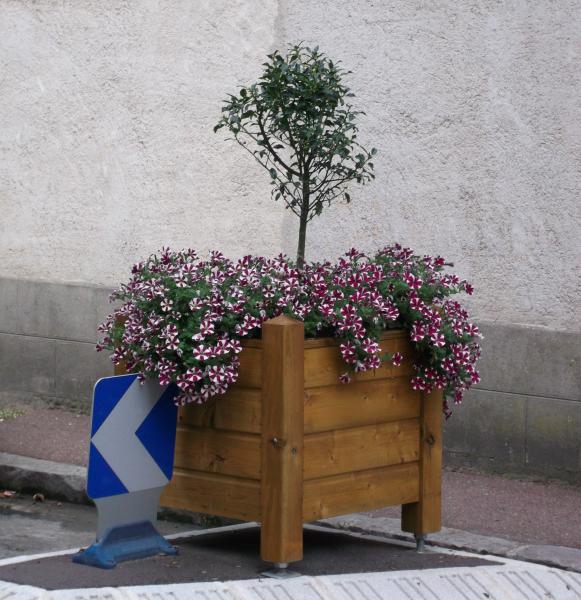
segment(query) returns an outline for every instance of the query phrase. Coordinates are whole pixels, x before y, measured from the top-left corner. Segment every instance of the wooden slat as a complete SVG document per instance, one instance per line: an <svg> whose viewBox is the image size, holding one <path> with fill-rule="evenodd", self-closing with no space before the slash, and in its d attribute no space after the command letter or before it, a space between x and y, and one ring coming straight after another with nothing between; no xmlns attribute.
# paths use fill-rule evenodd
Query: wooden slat
<svg viewBox="0 0 581 600"><path fill-rule="evenodd" d="M207 404L203 405L188 405L180 409L179 416L179 421L185 425L198 426L210 426L214 428L251 433L260 433L261 415L261 393L259 389L251 388L244 388L235 383L224 395L216 397Z"/></svg>
<svg viewBox="0 0 581 600"><path fill-rule="evenodd" d="M313 338L305 339L304 344L305 349L310 348L314 348L330 346L338 347L339 343L337 339L332 337L328 337L324 338ZM409 339L406 331L401 329L397 329L384 332L381 336L381 340ZM249 347L254 348L262 348L262 339L244 339L241 343L243 348Z"/></svg>
<svg viewBox="0 0 581 600"><path fill-rule="evenodd" d="M260 484L256 481L214 474L190 472L175 468L171 483L165 488L161 498L161 505L178 509L182 509L250 521L260 520Z"/></svg>
<svg viewBox="0 0 581 600"><path fill-rule="evenodd" d="M304 479L307 480L344 473L368 470L380 467L416 461L419 459L419 419L408 419L408 420L335 431L305 436L304 463Z"/></svg>
<svg viewBox="0 0 581 600"><path fill-rule="evenodd" d="M241 340L241 346L244 348L255 348L262 349L262 340L260 339L245 339Z"/></svg>
<svg viewBox="0 0 581 600"><path fill-rule="evenodd" d="M305 340L305 349L332 346L337 347L341 344L336 338L310 338ZM382 345L390 343L392 340L401 339L408 339L408 334L405 330L397 329L398 330L386 331L380 337Z"/></svg>
<svg viewBox="0 0 581 600"><path fill-rule="evenodd" d="M240 362L239 375L237 383L240 387L255 388L260 388L262 384L262 349L251 347L245 347L239 355Z"/></svg>
<svg viewBox="0 0 581 600"><path fill-rule="evenodd" d="M261 441L259 435L218 430L207 427L181 427L177 429L174 467L190 470L224 474L239 477L259 480L261 468L260 447Z"/></svg>
<svg viewBox="0 0 581 600"><path fill-rule="evenodd" d="M305 389L336 384L339 380L340 375L348 370L337 346L326 346L305 349ZM410 376L413 372L412 363L413 352L410 344L406 338L400 336L383 340L381 344L383 351L391 353L399 352L405 357L399 368L386 361L378 370L352 374L352 381L358 381L377 380L386 378Z"/></svg>
<svg viewBox="0 0 581 600"><path fill-rule="evenodd" d="M371 510L391 505L395 505L417 501L419 494L419 479L418 462L388 467L306 481L304 485L303 516L305 521L310 521L348 513Z"/></svg>
<svg viewBox="0 0 581 600"><path fill-rule="evenodd" d="M373 380L346 384L336 383L335 385L313 388L305 390L304 426L305 434L359 426L418 417L420 413L420 392L413 391L410 386L409 378L405 378Z"/></svg>
<svg viewBox="0 0 581 600"><path fill-rule="evenodd" d="M115 376L128 374L128 372L126 368L126 364L124 360L123 360L118 364L114 364L114 374Z"/></svg>
<svg viewBox="0 0 581 600"><path fill-rule="evenodd" d="M439 531L441 527L441 483L442 461L442 391L437 391L430 394L423 395L420 422L421 435L419 473L420 492L419 501L402 506L402 529L419 535Z"/></svg>
<svg viewBox="0 0 581 600"><path fill-rule="evenodd" d="M264 561L285 563L301 560L303 555L302 538L303 428L304 381L303 377L304 355L304 323L284 316L265 322L262 329L263 333L262 431L261 528L261 556Z"/></svg>

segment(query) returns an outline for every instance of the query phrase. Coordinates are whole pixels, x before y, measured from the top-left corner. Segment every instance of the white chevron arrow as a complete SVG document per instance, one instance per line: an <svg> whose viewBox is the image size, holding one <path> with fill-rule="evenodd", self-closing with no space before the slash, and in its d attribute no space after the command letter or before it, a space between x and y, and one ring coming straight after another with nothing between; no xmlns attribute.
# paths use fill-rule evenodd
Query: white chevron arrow
<svg viewBox="0 0 581 600"><path fill-rule="evenodd" d="M137 377L91 439L94 445L129 492L133 492L168 484L168 479L138 438L135 433L151 411L166 389L155 381L147 380L142 386Z"/></svg>

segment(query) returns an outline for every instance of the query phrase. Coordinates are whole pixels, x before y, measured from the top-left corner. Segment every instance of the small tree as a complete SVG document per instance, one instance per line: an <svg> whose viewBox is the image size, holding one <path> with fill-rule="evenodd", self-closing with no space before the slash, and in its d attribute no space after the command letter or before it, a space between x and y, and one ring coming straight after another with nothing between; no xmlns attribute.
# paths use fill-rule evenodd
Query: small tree
<svg viewBox="0 0 581 600"><path fill-rule="evenodd" d="M373 147L369 152L357 142L356 117L361 113L345 102L345 98L354 96L342 82L342 76L349 74L316 48L312 49L299 44L291 48L285 57L276 51L268 57L263 74L257 83L241 89L238 95L230 95L222 109L223 115L213 131L226 127L234 134L234 139L269 171L273 187L272 194L275 200L283 199L290 210L298 216L300 221L297 254L297 266L304 266L307 223L335 199L343 197L350 203L347 185L352 180L362 184L374 178L372 156L377 153Z"/></svg>

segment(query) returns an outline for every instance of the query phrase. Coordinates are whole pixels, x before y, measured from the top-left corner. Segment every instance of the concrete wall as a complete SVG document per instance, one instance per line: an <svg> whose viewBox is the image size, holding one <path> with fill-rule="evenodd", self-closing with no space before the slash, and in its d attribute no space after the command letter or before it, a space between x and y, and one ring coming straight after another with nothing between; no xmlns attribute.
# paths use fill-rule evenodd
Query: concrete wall
<svg viewBox="0 0 581 600"><path fill-rule="evenodd" d="M108 289L127 278L130 264L163 246L218 249L231 254L295 252L297 222L270 198L267 177L239 147L212 133L224 95L257 78L266 53L301 40L317 45L354 72L349 77L357 106L368 113L361 121L361 142L378 147L377 180L372 186L352 190L353 204L334 206L310 226L307 251L310 258L336 257L352 244L368 251L397 240L421 252L441 254L456 264L455 271L474 282L477 291L469 306L485 331L482 383L447 425L447 460L489 469L539 473L571 480L581 479L581 406L579 368L581 340L580 281L574 270L579 261L579 192L581 184L581 3L574 0L455 1L285 0L93 2L89 0L57 4L51 1L14 0L0 3L0 401L38 401L86 407L95 378L110 371L106 356L93 354L96 324L107 312Z"/></svg>
<svg viewBox="0 0 581 600"><path fill-rule="evenodd" d="M482 383L467 395L465 401L445 424L445 437L446 465L469 466L488 471L535 475L581 483L581 335L535 327L507 325L481 321L484 352L481 362Z"/></svg>
<svg viewBox="0 0 581 600"><path fill-rule="evenodd" d="M90 408L93 386L98 378L112 374L112 365L106 353L97 354L95 347L97 326L109 312L108 298L110 290L101 287L41 282L5 278L0 280L0 406L5 405L32 403L66 407L87 412Z"/></svg>

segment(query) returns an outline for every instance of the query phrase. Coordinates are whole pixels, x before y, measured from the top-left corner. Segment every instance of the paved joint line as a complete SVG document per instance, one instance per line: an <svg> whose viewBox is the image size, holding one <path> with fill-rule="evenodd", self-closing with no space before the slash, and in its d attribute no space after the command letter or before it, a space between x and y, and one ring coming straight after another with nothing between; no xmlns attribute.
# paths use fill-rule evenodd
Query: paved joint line
<svg viewBox="0 0 581 600"><path fill-rule="evenodd" d="M445 579L465 600L473 600L473 599L466 595L466 594L461 588L457 581L454 580L458 577L453 575L451 576L445 575L440 577L442 578L440 579ZM463 583L461 579L460 581Z"/></svg>
<svg viewBox="0 0 581 600"><path fill-rule="evenodd" d="M410 600L414 600L414 598L408 594L408 592L404 587L400 580L394 580L394 582L397 588Z"/></svg>
<svg viewBox="0 0 581 600"><path fill-rule="evenodd" d="M514 572L512 572L512 575L531 591L535 596L541 600L543 600L543 594L530 585L530 583L525 580L522 573Z"/></svg>
<svg viewBox="0 0 581 600"><path fill-rule="evenodd" d="M466 581L469 579L473 581L475 587L479 586L482 591L483 592L479 594L477 590L472 590L476 598L480 599L484 594L488 594L489 600L498 600L487 591L482 583L472 574L468 574L466 577ZM467 581L464 582L469 588Z"/></svg>
<svg viewBox="0 0 581 600"><path fill-rule="evenodd" d="M314 592L319 596L320 600L329 600L333 595L332 589L330 587L325 581L324 579L318 578L311 578L311 586Z"/></svg>
<svg viewBox="0 0 581 600"><path fill-rule="evenodd" d="M572 574L566 572L562 574L557 571L553 571L553 574L570 590L577 594L580 599L581 597L581 581L576 581ZM567 581L569 579L570 583Z"/></svg>
<svg viewBox="0 0 581 600"><path fill-rule="evenodd" d="M367 593L360 587L360 581L348 581L345 586L349 585L353 587L353 594L349 597L356 598L363 598L363 600L375 600L369 597Z"/></svg>
<svg viewBox="0 0 581 600"><path fill-rule="evenodd" d="M366 586L369 590L371 593L374 599L378 600L382 600L381 596L379 594L375 589L369 582L365 580L361 580L362 585Z"/></svg>
<svg viewBox="0 0 581 600"><path fill-rule="evenodd" d="M425 595L425 591L429 592L433 595L430 589L426 587L426 586L418 577L412 578L405 577L404 579L405 583L409 586L413 593L419 594L422 600L431 600ZM436 600L440 600L437 598L436 596Z"/></svg>
<svg viewBox="0 0 581 600"><path fill-rule="evenodd" d="M514 575L514 571L511 571L507 572L501 572L499 573L500 577L504 578L514 590L518 591L523 596L525 600L531 600L523 591L513 580L510 576L510 575Z"/></svg>
<svg viewBox="0 0 581 600"><path fill-rule="evenodd" d="M550 598L550 592L541 581L534 576L530 571L526 571L525 573L534 583L535 584L541 588L548 598L549 596Z"/></svg>
<svg viewBox="0 0 581 600"><path fill-rule="evenodd" d="M349 582L346 584L342 582L337 582L334 587L339 589L340 590L351 600L356 600L354 596L349 591L346 586Z"/></svg>
<svg viewBox="0 0 581 600"><path fill-rule="evenodd" d="M36 334L27 334L17 333L5 331L0 330L0 335L6 335L10 336L26 338L39 339L51 341L59 341L77 343L85 344L94 346L98 345L96 341L90 341L71 338L57 337L40 335Z"/></svg>
<svg viewBox="0 0 581 600"><path fill-rule="evenodd" d="M521 392L515 392L500 390L496 390L484 388L479 386L473 390L484 392L507 395L525 396L533 398L539 398L551 400L560 400L572 402L578 402L578 400L560 396L549 396L540 394L536 394Z"/></svg>

